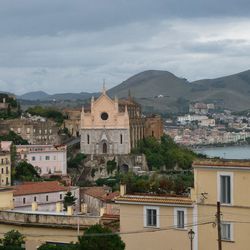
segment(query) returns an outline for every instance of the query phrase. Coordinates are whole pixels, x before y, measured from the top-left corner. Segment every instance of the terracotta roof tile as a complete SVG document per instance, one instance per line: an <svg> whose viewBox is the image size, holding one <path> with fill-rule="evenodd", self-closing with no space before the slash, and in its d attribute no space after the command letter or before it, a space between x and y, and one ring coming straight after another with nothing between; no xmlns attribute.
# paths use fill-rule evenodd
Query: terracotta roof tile
<svg viewBox="0 0 250 250"><path fill-rule="evenodd" d="M184 197L160 196L154 195L156 196L150 196L144 195L146 196L140 195L124 195L126 196L121 196L115 199L119 203L120 201L125 202L133 202L138 203L136 202L145 203L150 203L167 204L176 205L174 204L181 205L192 205L193 203L193 201L188 197Z"/></svg>
<svg viewBox="0 0 250 250"><path fill-rule="evenodd" d="M87 189L84 192L84 194L97 198L101 198L104 195L108 193L107 188L103 187L91 187Z"/></svg>
<svg viewBox="0 0 250 250"><path fill-rule="evenodd" d="M30 194L49 193L55 192L66 191L68 190L68 188L62 185L57 181L48 181L46 182L28 182L15 186L11 187L14 189L14 196L28 195Z"/></svg>
<svg viewBox="0 0 250 250"><path fill-rule="evenodd" d="M196 167L209 167L213 168L220 167L226 167L230 168L231 167L250 168L250 161L248 160L241 160L243 161L237 160L224 160L219 161L213 160L206 160L202 161L196 161L191 165L195 168Z"/></svg>
<svg viewBox="0 0 250 250"><path fill-rule="evenodd" d="M105 187L91 187L84 191L84 194L88 195L101 200L106 202L114 200L115 197L119 196L119 192L109 192L109 188Z"/></svg>

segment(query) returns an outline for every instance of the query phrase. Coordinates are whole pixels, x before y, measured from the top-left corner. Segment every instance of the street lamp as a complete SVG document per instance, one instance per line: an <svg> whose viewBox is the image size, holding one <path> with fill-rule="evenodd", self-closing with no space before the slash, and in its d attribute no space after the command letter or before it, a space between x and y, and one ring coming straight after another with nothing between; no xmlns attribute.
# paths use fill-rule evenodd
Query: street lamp
<svg viewBox="0 0 250 250"><path fill-rule="evenodd" d="M190 244L191 248L189 249L193 250L193 241L195 233L191 228L188 232L188 236L190 240Z"/></svg>

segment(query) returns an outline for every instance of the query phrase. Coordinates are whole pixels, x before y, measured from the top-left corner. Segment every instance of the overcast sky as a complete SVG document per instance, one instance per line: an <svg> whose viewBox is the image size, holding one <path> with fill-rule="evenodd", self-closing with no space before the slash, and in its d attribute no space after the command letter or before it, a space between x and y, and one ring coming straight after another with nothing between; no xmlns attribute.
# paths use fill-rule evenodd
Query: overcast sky
<svg viewBox="0 0 250 250"><path fill-rule="evenodd" d="M150 69L166 70L191 81L203 78L213 78L250 69L250 0L77 0L0 0L0 90L22 94L26 92L41 90L51 93L96 91L100 90L104 77L108 88L115 86L134 74Z"/></svg>

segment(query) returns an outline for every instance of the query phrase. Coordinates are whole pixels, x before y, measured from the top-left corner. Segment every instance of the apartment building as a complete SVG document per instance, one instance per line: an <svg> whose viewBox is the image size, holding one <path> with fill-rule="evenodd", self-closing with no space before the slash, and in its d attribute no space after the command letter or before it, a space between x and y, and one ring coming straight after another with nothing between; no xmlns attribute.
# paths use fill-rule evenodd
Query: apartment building
<svg viewBox="0 0 250 250"><path fill-rule="evenodd" d="M115 200L120 206L120 230L127 250L136 250L140 244L140 249L149 250L156 248L160 250L171 249L189 250L191 244L188 232L192 229L194 233L192 243L192 250L205 250L218 249L218 233L217 210L217 202L219 201L221 205L221 228L222 250L243 249L241 250L249 249L250 241L249 233L250 231L250 200L249 196L250 186L250 161L244 161L208 160L194 162L193 166L194 172L194 186L189 197L175 197L167 195L137 194L126 194L124 186L121 186L121 196Z"/></svg>
<svg viewBox="0 0 250 250"><path fill-rule="evenodd" d="M2 151L0 148L0 186L7 186L11 185L11 156L9 151Z"/></svg>
<svg viewBox="0 0 250 250"><path fill-rule="evenodd" d="M66 175L67 173L67 146L65 145L61 145L57 146L53 145L18 145L17 144L16 149L18 155L21 160L27 160L27 162L31 164L39 170L39 172L42 176L45 175Z"/></svg>
<svg viewBox="0 0 250 250"><path fill-rule="evenodd" d="M5 133L8 133L9 131L13 131L24 139L25 139L31 144L56 144L60 143L60 138L58 134L59 129L55 122L50 120L37 120L37 121L27 118L22 118L22 119L0 120L0 130Z"/></svg>
<svg viewBox="0 0 250 250"><path fill-rule="evenodd" d="M125 190L125 186L122 185L120 190L121 196L115 200L120 206L120 231L122 234L122 238L126 245L126 249L131 250L143 249L144 250L151 250L157 248L158 250L175 249L189 249L189 245L188 230L192 229L195 233L197 230L197 226L193 226L195 223L197 218L195 206L192 200L188 197L183 196L163 195L137 194L126 194ZM194 245L197 246L197 241L194 237Z"/></svg>
<svg viewBox="0 0 250 250"><path fill-rule="evenodd" d="M196 201L198 212L198 217L200 221L203 218L211 218L212 222L217 211L216 204L219 200L221 204L221 222L222 248L224 250L239 249L249 249L250 241L249 235L250 229L250 222L249 218L250 212L250 200L249 196L250 186L250 161L202 161L193 163L194 172L195 188L192 192L192 199ZM198 226L198 249L206 250L217 249L217 226L213 227L211 223L207 225Z"/></svg>

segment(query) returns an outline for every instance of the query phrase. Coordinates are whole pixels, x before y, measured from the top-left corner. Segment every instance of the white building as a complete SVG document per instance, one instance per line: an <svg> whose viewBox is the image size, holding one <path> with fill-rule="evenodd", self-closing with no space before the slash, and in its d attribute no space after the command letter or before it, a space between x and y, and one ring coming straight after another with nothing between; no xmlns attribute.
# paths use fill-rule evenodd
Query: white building
<svg viewBox="0 0 250 250"><path fill-rule="evenodd" d="M80 202L79 195L79 187L67 187L63 185L56 181L48 181L46 182L27 182L13 187L14 191L14 204L15 210L30 211L32 210L32 205L36 204L38 211L46 211L55 212L57 204L61 204L61 209L65 194L70 190L72 194L77 200L76 201L75 211L79 211Z"/></svg>
<svg viewBox="0 0 250 250"><path fill-rule="evenodd" d="M67 146L65 145L56 146L54 145L17 145L16 148L17 152L22 160L27 160L27 162L31 164L38 169L41 175L53 174L56 175L66 175L67 173Z"/></svg>
<svg viewBox="0 0 250 250"><path fill-rule="evenodd" d="M177 118L177 122L183 125L184 125L193 121L196 121L201 122L203 120L207 120L208 118L207 116L203 115L188 115L190 114L183 116L178 116Z"/></svg>

